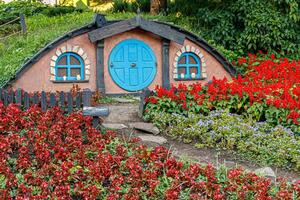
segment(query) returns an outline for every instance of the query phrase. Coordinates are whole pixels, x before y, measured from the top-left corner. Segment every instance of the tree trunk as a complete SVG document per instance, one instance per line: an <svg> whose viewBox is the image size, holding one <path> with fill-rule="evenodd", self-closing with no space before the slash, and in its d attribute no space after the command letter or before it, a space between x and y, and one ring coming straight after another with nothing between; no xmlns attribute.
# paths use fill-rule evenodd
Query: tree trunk
<svg viewBox="0 0 300 200"><path fill-rule="evenodd" d="M150 13L153 14L159 14L160 12L165 10L167 5L167 0L151 0L151 4Z"/></svg>

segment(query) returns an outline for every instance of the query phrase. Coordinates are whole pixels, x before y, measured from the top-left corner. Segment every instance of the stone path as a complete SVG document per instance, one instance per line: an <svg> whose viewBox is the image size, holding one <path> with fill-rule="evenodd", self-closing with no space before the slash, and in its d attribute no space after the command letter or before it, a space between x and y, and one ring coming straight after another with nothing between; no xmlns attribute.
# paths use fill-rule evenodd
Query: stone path
<svg viewBox="0 0 300 200"><path fill-rule="evenodd" d="M103 126L110 129L115 129L120 136L125 137L136 137L140 138L142 143L150 147L153 147L161 145L170 149L175 157L196 161L202 163L213 163L217 167L224 165L229 168L236 167L241 167L247 170L265 174L269 177L274 179L278 176L286 178L292 181L300 179L300 174L296 172L286 170L278 168L266 166L260 166L251 162L242 160L242 159L231 152L212 149L198 149L189 144L184 144L174 140L163 134L159 134L159 130L151 124L144 123L138 116L139 103L128 103L124 101L126 103L120 103L108 105L111 114L105 119L104 117Z"/></svg>

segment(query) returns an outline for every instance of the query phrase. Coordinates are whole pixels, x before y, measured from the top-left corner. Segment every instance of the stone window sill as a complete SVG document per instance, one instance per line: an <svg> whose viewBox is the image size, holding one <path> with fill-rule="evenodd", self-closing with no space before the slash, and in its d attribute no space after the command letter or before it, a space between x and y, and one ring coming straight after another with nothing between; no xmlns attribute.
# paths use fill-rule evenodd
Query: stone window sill
<svg viewBox="0 0 300 200"><path fill-rule="evenodd" d="M88 80L65 80L67 81L61 80L55 80L51 82L56 83L86 83L90 81Z"/></svg>
<svg viewBox="0 0 300 200"><path fill-rule="evenodd" d="M182 78L174 78L175 81L192 81L203 80L207 79L204 77L200 77L202 78L186 78L188 79Z"/></svg>

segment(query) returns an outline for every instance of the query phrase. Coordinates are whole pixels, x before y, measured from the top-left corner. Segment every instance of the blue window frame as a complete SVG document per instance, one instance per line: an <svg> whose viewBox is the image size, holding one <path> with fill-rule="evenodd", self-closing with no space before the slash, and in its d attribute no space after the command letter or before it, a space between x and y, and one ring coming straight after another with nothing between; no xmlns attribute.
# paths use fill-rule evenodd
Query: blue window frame
<svg viewBox="0 0 300 200"><path fill-rule="evenodd" d="M177 66L178 79L200 79L201 77L201 61L199 57L195 54L190 52L185 52L180 56L178 61Z"/></svg>
<svg viewBox="0 0 300 200"><path fill-rule="evenodd" d="M70 52L66 52L59 56L59 57L56 62L55 70L56 78L57 81L73 81L84 80L84 63L82 58L78 55L74 53Z"/></svg>

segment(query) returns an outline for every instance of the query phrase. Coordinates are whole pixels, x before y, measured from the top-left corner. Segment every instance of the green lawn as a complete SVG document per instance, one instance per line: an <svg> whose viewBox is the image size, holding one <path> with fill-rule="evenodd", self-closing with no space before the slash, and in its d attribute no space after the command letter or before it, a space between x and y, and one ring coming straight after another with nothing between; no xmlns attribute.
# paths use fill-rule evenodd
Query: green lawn
<svg viewBox="0 0 300 200"><path fill-rule="evenodd" d="M82 13L75 13L63 15L64 16L49 17L42 15L35 16L26 18L26 22L28 29L28 33L25 35L18 35L12 36L5 40L0 40L0 86L4 83L12 76L13 76L18 68L40 49L53 40L58 37L71 30L79 27L86 24L90 23L92 19L93 13L87 12Z"/></svg>

